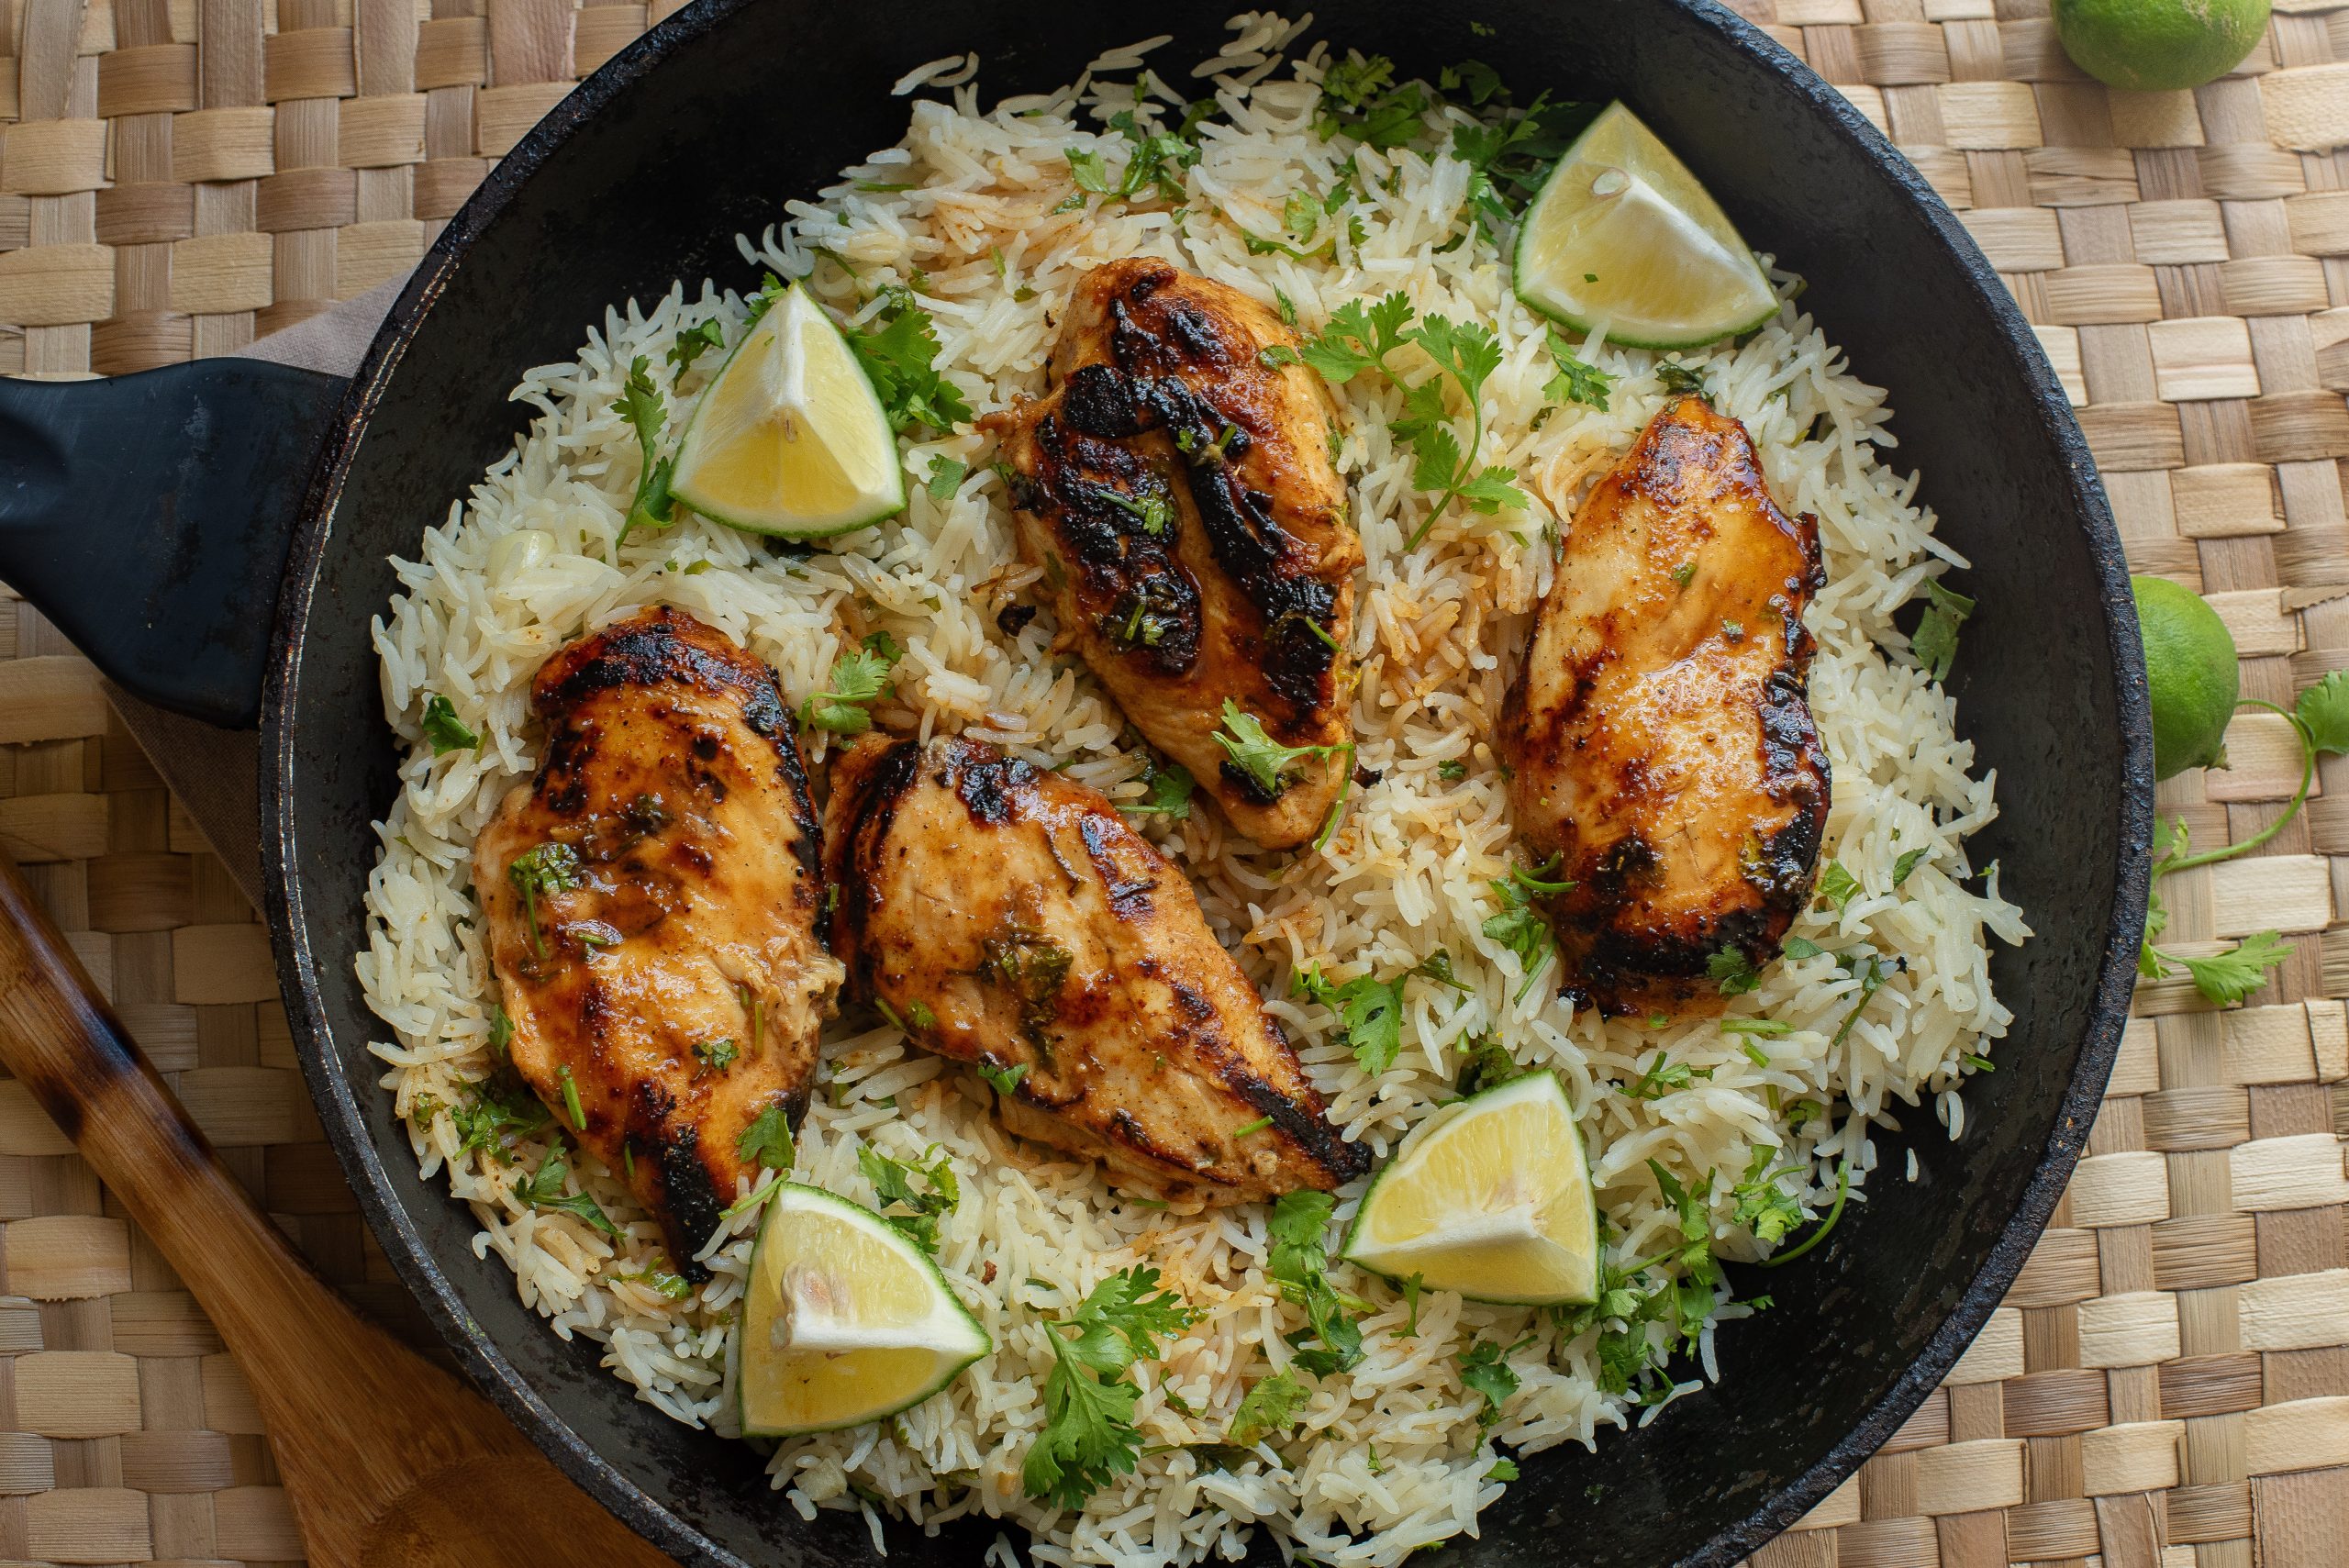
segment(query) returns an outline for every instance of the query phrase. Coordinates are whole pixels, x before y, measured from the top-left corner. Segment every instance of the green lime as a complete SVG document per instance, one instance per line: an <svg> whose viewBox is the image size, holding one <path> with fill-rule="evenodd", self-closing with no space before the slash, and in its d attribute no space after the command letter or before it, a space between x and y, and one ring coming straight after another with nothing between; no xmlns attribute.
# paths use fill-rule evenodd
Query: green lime
<svg viewBox="0 0 2349 1568"><path fill-rule="evenodd" d="M2054 0L2054 17L2064 50L2080 68L2110 86L2131 91L2164 91L2196 87L2225 74L2246 57L2267 28L2271 0Z"/></svg>
<svg viewBox="0 0 2349 1568"><path fill-rule="evenodd" d="M2166 579L2140 576L2132 579L2145 655L2154 741L2156 779L2165 779L2188 768L2223 765L2225 732L2237 705L2240 675L2234 641L2222 620L2198 595Z"/></svg>

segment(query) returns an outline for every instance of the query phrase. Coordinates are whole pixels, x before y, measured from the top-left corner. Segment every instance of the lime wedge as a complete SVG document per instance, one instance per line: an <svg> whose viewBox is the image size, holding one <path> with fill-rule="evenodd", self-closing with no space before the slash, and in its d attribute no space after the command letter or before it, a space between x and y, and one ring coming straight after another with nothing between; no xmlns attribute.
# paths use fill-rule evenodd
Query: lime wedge
<svg viewBox="0 0 2349 1568"><path fill-rule="evenodd" d="M747 531L799 538L832 535L863 527L902 509L907 500L895 435L867 374L829 316L796 284L763 314L703 393L683 436L672 477L673 495L704 516Z"/></svg>
<svg viewBox="0 0 2349 1568"><path fill-rule="evenodd" d="M1562 158L1522 218L1513 264L1516 293L1524 305L1585 331L1604 328L1609 340L1638 348L1675 349L1698 346L1760 326L1778 305L1763 272L1718 205L1674 154L1619 101L1601 112Z"/></svg>
<svg viewBox="0 0 2349 1568"><path fill-rule="evenodd" d="M785 1436L837 1429L875 1420L919 1403L993 1348L989 1337L956 1298L933 1262L903 1234L870 1210L814 1187L785 1183L771 1198L754 1250L740 1328L740 1419L745 1435Z"/></svg>
<svg viewBox="0 0 2349 1568"><path fill-rule="evenodd" d="M1374 1181L1345 1239L1342 1256L1373 1272L1486 1301L1519 1304L1587 1302L1597 1297L1597 1215L1582 1143L1568 1100L1555 1075L1545 1071L1517 1079L1438 1110L1413 1131Z"/></svg>

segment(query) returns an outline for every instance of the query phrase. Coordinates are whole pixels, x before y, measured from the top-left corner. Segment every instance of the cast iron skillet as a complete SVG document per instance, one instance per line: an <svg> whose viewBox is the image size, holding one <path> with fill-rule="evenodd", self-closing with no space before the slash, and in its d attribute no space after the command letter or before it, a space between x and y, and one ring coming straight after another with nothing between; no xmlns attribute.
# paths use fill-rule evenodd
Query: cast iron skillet
<svg viewBox="0 0 2349 1568"><path fill-rule="evenodd" d="M766 1487L756 1454L662 1418L519 1304L505 1264L472 1255L470 1214L421 1180L364 1047L377 1034L353 974L363 887L395 777L367 627L395 587L391 568L527 421L505 395L525 366L566 359L610 301L657 296L676 277L753 283L733 240L905 128L891 80L924 59L976 48L990 96L1068 82L1098 50L1157 29L1177 34L1155 58L1171 70L1213 53L1230 0L1153 6L1125 19L1083 0L700 1L626 50L542 122L445 229L351 384L231 359L66 388L14 384L0 395L0 573L39 599L117 679L176 708L232 726L262 719L270 911L284 989L321 1117L388 1254L476 1380L579 1482L663 1548L696 1564L868 1562L863 1521L833 1512L806 1525ZM1520 91L1628 99L1721 198L1750 240L1809 275L1806 301L1864 375L1891 389L1904 464L1918 467L1979 602L1953 678L1962 728L1997 774L2003 817L1974 840L2038 933L1994 968L2017 1025L1969 1093L1966 1138L1950 1144L1926 1107L1909 1115L1920 1175L1904 1184L1898 1144L1831 1244L1793 1267L1737 1282L1773 1294L1777 1308L1720 1335L1721 1385L1674 1405L1647 1429L1533 1458L1457 1561L1626 1568L1731 1564L1818 1501L1895 1429L1953 1364L2021 1266L2072 1169L2118 1044L2143 915L2152 775L2142 667L2121 554L2086 449L2053 376L1999 283L1948 212L1883 139L1796 61L1712 0L1484 0L1478 20L1420 0L1320 0L1319 36L1395 58L1410 76L1472 55L1497 63ZM892 1527L892 1562L970 1562L991 1529L952 1529L937 1540Z"/></svg>

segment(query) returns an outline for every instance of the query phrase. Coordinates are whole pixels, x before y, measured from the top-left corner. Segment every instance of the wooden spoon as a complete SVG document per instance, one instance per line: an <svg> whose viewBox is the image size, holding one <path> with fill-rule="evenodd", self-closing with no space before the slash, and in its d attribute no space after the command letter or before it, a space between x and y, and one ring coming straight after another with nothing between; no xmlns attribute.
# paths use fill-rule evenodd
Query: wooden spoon
<svg viewBox="0 0 2349 1568"><path fill-rule="evenodd" d="M556 1558L613 1568L670 1568L670 1561L565 1479L493 1406L362 1318L312 1273L227 1171L100 995L6 852L0 850L0 1061L32 1092L179 1273L248 1374L312 1563L323 1568L543 1568Z"/></svg>

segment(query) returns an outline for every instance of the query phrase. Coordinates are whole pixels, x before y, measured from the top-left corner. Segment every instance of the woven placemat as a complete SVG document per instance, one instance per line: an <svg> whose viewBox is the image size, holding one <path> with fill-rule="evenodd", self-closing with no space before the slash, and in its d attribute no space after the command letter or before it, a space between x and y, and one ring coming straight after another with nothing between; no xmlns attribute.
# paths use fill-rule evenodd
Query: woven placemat
<svg viewBox="0 0 2349 1568"><path fill-rule="evenodd" d="M2349 1560L2349 925L2335 924L2336 887L2349 895L2349 762L2329 760L2312 808L2254 856L2173 878L2165 888L2177 949L2280 926L2296 952L2247 1008L2214 1013L2179 982L2147 986L2080 1174L2021 1281L1956 1373L1862 1474L1757 1559L1758 1568L1997 1568L2028 1562L2158 1568L2334 1568ZM2079 407L2135 565L2205 592L2239 640L2245 694L2284 703L2349 652L2349 531L2340 467L2349 439L2349 12L2284 0L2268 39L2236 75L2190 94L2111 95L2068 66L2039 0L1750 0L1746 12L1844 91L1919 163L2006 275ZM407 268L495 159L580 77L673 6L478 0L0 0L0 373L117 373L238 347ZM378 1314L413 1313L361 1221L303 1094L261 926L102 700L93 673L29 607L0 599L0 833L148 1050L241 1178L326 1273ZM0 1562L281 1562L301 1553L243 1377L174 1278L18 1086L0 1080ZM2172 780L2160 799L2208 847L2274 821L2296 780L2297 750L2279 721L2247 716L2232 731L2232 772Z"/></svg>

